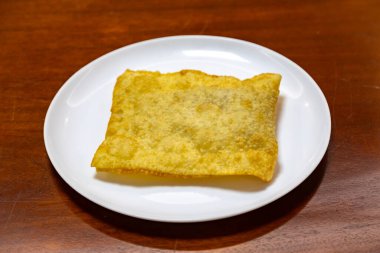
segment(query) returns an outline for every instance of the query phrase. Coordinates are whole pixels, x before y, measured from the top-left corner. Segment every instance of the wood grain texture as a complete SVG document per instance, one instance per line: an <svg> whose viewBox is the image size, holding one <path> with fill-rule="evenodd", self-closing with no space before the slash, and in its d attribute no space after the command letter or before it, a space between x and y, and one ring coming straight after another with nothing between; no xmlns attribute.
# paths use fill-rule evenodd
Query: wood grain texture
<svg viewBox="0 0 380 253"><path fill-rule="evenodd" d="M0 252L163 252L186 251L247 252L380 252L380 28L380 1L207 1L203 0L183 1L45 1L15 1L0 2L0 204ZM322 162L308 179L293 191L277 201L258 210L232 218L211 222L191 224L170 224L145 221L120 215L93 204L68 187L55 172L46 154L42 134L44 117L50 102L65 80L82 66L105 53L128 44L157 37L183 34L203 34L227 36L254 42L278 51L296 62L312 75L326 95L332 114L332 134L329 148Z"/></svg>

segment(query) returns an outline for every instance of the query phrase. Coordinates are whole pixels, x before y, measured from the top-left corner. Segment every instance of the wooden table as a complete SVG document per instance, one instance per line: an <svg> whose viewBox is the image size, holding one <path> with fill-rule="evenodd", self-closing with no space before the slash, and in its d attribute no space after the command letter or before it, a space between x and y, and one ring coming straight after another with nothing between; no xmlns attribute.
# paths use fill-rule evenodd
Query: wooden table
<svg viewBox="0 0 380 253"><path fill-rule="evenodd" d="M116 252L183 251L254 252L380 252L380 1L187 1L82 1L0 1L0 141L0 252ZM205 34L227 36L254 42L273 49L295 61L313 76L326 96L332 113L332 135L327 153L313 174L302 184L284 197L260 209L233 218L197 224L168 224L141 220L117 214L94 204L71 189L55 172L46 153L43 140L43 127L44 117L50 102L63 83L78 69L92 60L114 49L139 41L158 37L184 34Z"/></svg>

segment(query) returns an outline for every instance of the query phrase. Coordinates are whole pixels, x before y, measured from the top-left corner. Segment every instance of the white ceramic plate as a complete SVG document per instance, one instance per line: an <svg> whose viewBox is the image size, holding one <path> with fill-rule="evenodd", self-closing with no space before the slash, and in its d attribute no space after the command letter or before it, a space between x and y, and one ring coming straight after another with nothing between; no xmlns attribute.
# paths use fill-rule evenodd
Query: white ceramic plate
<svg viewBox="0 0 380 253"><path fill-rule="evenodd" d="M293 189L308 177L321 160L327 148L330 136L331 126L329 109L325 98L318 86L304 70L284 56L256 44L229 38L209 36L178 36L155 39L138 43L121 48L105 55L88 64L72 76L62 87L53 99L46 116L44 128L44 136L47 152L56 170L65 181L79 193L95 203L120 213L145 219L170 222L189 222L213 220L240 214L263 206L281 197ZM95 169L90 167L92 156L104 137L110 113L112 93L116 78L127 68L137 70L157 70L163 72L171 72L183 69L198 69L211 74L230 75L240 78L247 78L260 73L267 72L279 73L283 76L278 107L277 134L279 145L279 153L278 164L273 181L267 184L251 177L230 177L195 179L177 179L135 175L127 176L115 176L95 173Z"/></svg>

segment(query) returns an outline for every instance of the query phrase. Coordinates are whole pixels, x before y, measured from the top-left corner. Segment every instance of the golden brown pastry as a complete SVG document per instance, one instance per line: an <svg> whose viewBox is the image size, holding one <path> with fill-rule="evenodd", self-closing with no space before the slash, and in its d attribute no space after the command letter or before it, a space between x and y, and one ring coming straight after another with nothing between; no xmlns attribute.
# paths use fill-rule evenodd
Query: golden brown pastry
<svg viewBox="0 0 380 253"><path fill-rule="evenodd" d="M275 136L275 110L279 92L280 74L262 74L242 81L234 77L209 75L200 71L188 70L165 74L157 72L127 70L118 78L113 94L112 112L105 139L96 152L91 165L101 171L116 173L140 172L161 175L175 175L185 177L228 175L253 175L265 181L270 181L273 175L277 157L277 142Z"/></svg>

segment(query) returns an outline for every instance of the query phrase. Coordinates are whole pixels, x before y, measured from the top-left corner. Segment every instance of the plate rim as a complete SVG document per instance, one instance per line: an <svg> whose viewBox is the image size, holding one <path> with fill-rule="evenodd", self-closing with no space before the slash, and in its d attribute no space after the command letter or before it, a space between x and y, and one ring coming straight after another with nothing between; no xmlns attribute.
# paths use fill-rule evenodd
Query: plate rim
<svg viewBox="0 0 380 253"><path fill-rule="evenodd" d="M235 216L258 209L284 196L293 190L303 182L313 173L323 158L327 150L331 137L331 115L327 100L320 87L310 75L301 67L290 59L279 53L269 48L259 45L255 43L239 39L229 37L209 35L179 35L173 36L161 37L142 41L130 44L111 51L91 61L79 69L66 80L58 90L50 103L44 119L43 135L46 152L55 170L66 183L79 194L92 202L105 208L121 214L136 218L153 221L176 223L185 223L202 222L222 219ZM147 217L143 215L133 214L120 210L113 206L98 200L94 194L86 190L74 181L69 179L65 174L62 169L60 169L53 153L53 149L49 144L48 137L49 133L48 126L52 113L53 109L56 105L64 90L68 88L68 84L77 76L88 69L92 65L124 50L150 43L171 40L182 40L185 39L212 39L216 41L228 41L248 45L269 52L275 56L289 63L298 69L298 71L302 72L308 80L316 89L323 106L324 115L327 121L326 130L326 137L320 145L318 152L315 152L312 161L304 166L308 173L303 173L300 178L289 183L285 191L279 191L270 198L268 198L252 208L216 215L212 217L196 219L194 218L186 219L173 219L156 216L154 217Z"/></svg>

